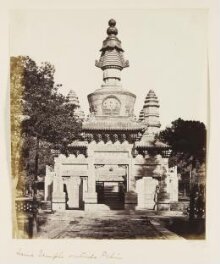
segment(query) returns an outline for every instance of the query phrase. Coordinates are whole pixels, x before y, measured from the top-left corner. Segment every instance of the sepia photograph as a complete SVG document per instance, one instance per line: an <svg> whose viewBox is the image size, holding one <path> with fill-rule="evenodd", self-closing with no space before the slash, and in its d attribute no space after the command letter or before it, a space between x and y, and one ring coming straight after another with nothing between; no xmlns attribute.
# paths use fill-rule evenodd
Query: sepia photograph
<svg viewBox="0 0 220 264"><path fill-rule="evenodd" d="M206 240L206 206L207 134L209 130L208 110L209 102L208 33L208 11L202 9L110 10L29 10L11 10L10 15L10 115L11 132L12 234L15 239L109 239Z"/></svg>

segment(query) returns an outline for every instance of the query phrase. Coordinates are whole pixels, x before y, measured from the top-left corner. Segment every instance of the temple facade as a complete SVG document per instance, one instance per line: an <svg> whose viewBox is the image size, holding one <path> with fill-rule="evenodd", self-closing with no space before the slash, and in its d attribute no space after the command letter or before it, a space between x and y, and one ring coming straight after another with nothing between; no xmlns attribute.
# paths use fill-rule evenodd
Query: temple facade
<svg viewBox="0 0 220 264"><path fill-rule="evenodd" d="M73 141L68 147L68 156L60 154L55 157L54 168L47 166L45 181L45 200L52 201L52 209L60 211L74 209L90 210L115 209L143 209L166 210L170 208L170 203L178 201L178 181L176 168L168 168L168 161L171 150L169 146L155 139L155 135L160 131L159 110L159 100L152 89L148 92L138 119L134 116L134 107L136 95L122 87L121 80L121 72L124 68L129 67L129 63L124 57L124 51L118 38L118 33L115 20L111 19L107 31L107 36L102 45L100 59L94 64L103 71L103 83L100 88L88 95L89 108L90 112L89 116L85 119L76 94L72 90L68 96L69 102L76 105L76 115L83 120L82 127L82 139Z"/></svg>

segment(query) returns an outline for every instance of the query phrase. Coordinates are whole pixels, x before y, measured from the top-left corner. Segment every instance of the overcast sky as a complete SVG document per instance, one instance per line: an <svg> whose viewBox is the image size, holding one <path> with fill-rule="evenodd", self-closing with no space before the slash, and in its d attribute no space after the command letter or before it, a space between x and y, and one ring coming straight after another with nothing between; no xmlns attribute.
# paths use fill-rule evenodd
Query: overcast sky
<svg viewBox="0 0 220 264"><path fill-rule="evenodd" d="M102 71L94 66L95 60L100 58L99 51L106 36L106 30L108 26L108 19L113 18L117 20L118 37L122 42L122 46L125 51L124 56L130 63L130 67L122 70L122 81L123 87L136 94L135 114L138 116L143 104L146 95L150 89L154 90L160 100L160 119L163 127L167 126L174 120L180 117L187 120L198 120L207 124L207 11L197 9L173 10L169 9L141 10L87 10L58 10L12 11L10 22L10 56L27 55L38 63L47 61L54 65L56 70L55 77L55 82L64 85L60 90L65 96L71 88L76 91L82 108L88 115L88 106L87 95L100 87L102 83Z"/></svg>

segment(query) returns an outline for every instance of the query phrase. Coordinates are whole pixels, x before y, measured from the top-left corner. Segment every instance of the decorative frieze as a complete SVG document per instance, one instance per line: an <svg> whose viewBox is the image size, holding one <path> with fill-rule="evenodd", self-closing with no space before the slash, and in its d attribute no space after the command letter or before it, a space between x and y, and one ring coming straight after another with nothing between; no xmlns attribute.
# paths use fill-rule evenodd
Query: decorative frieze
<svg viewBox="0 0 220 264"><path fill-rule="evenodd" d="M103 142L104 144L109 143L109 142L114 144L115 143L117 142L121 144L125 142L127 142L131 144L138 140L140 137L140 133L118 133L114 133L117 131L113 131L113 133L108 133L104 132L98 133L85 133L85 140L89 143L96 141L94 142L98 143Z"/></svg>
<svg viewBox="0 0 220 264"><path fill-rule="evenodd" d="M83 155L84 157L88 157L87 148L88 147L82 147L78 146L78 147L76 146L74 147L68 147L68 155L72 154L73 155L76 157L80 156L78 155Z"/></svg>
<svg viewBox="0 0 220 264"><path fill-rule="evenodd" d="M171 152L170 148L161 148L148 146L138 147L134 148L132 153L134 158L135 157L138 155L142 155L144 157L150 157L148 156L154 157L161 154L162 158L166 158L170 157L171 153Z"/></svg>

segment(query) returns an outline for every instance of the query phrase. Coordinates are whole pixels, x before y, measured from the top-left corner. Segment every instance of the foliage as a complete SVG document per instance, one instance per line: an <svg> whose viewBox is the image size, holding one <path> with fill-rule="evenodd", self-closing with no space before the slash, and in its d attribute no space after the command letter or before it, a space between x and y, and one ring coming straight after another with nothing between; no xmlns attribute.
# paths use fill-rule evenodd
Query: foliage
<svg viewBox="0 0 220 264"><path fill-rule="evenodd" d="M18 176L22 174L21 157L22 143L23 143L21 134L22 134L21 122L26 118L23 112L23 101L22 103L23 97L24 88L22 78L24 71L24 61L22 57L12 57L10 63L10 70L11 68L10 77L10 107L11 113L10 111L11 133L11 160L12 176L14 180L18 181Z"/></svg>
<svg viewBox="0 0 220 264"><path fill-rule="evenodd" d="M13 170L13 175L19 178L18 181L19 185L33 181L33 175L36 182L38 176L45 174L45 165L52 163L51 148L55 145L61 148L64 143L69 143L74 139L78 137L82 123L74 117L74 106L66 103L66 98L57 91L61 85L55 84L54 78L55 68L49 62L43 63L39 66L30 57L24 56L11 57L11 73L10 77L11 87L11 120L12 142L12 168L17 168ZM28 177L24 180L27 175Z"/></svg>
<svg viewBox="0 0 220 264"><path fill-rule="evenodd" d="M172 149L172 153L169 162L170 166L177 166L178 172L181 176L181 179L179 188L184 190L189 194L191 184L194 184L204 182L205 169L206 151L206 130L205 126L202 122L196 121L187 121L180 119L173 121L171 126L160 132L158 139L170 145Z"/></svg>
<svg viewBox="0 0 220 264"><path fill-rule="evenodd" d="M171 127L167 127L165 130L161 131L158 137L161 141L165 142L172 147L172 155L175 159L174 162L177 163L181 160L189 161L185 164L186 166L188 162L195 167L197 162L202 163L205 161L206 151L206 130L205 126L202 122L196 121L187 121L180 119L173 121Z"/></svg>
<svg viewBox="0 0 220 264"><path fill-rule="evenodd" d="M80 130L80 123L75 118L73 114L74 106L66 104L66 100L63 95L59 94L57 91L61 85L55 85L54 80L54 75L55 69L51 64L45 63L38 67L34 61L27 57L24 73L23 84L25 88L23 97L26 102L24 109L25 113L31 117L23 123L23 132L33 136L37 137L41 140L45 140L51 143L61 143L63 138L67 138L70 143Z"/></svg>

